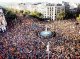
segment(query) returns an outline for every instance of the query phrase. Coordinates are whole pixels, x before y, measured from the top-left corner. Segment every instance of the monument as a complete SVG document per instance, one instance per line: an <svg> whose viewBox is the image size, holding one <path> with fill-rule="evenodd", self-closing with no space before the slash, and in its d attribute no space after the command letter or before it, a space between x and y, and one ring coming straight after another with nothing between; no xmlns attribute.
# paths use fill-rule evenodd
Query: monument
<svg viewBox="0 0 80 59"><path fill-rule="evenodd" d="M42 38L50 38L55 35L52 31L49 31L47 26L45 26L45 30L40 32L39 31L39 36Z"/></svg>

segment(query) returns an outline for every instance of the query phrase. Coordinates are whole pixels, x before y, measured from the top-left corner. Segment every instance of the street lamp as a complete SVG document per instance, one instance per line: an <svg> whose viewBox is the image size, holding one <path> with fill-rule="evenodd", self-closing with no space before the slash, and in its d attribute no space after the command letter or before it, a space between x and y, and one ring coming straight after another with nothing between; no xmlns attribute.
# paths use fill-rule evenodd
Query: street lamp
<svg viewBox="0 0 80 59"><path fill-rule="evenodd" d="M79 33L80 35L80 31L79 29Z"/></svg>
<svg viewBox="0 0 80 59"><path fill-rule="evenodd" d="M50 49L49 51L50 45L49 41L46 47L48 48L46 50L48 54L48 59L49 59Z"/></svg>

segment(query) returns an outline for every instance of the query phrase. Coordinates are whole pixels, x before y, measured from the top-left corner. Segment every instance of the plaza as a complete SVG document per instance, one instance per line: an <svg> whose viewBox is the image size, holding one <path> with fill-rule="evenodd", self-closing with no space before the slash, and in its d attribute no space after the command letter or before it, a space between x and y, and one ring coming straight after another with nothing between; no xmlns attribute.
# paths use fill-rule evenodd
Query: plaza
<svg viewBox="0 0 80 59"><path fill-rule="evenodd" d="M50 48L49 46L50 54L49 59L79 59L80 57L80 32L79 34L80 28L80 24L76 25L77 22L76 21L68 20L64 20L58 21L56 20L52 22L48 22L38 21L38 19L36 18L31 17L27 16L28 17L18 16L16 20L18 22L13 23L15 22L8 22L7 29L7 31L3 33L0 33L0 58L3 59L47 59L48 57L46 50L48 48L46 47L48 42L50 42ZM53 32L54 31L56 32L56 36L48 39L40 38L37 34L38 32L46 30L45 29L45 25L47 25L49 30Z"/></svg>

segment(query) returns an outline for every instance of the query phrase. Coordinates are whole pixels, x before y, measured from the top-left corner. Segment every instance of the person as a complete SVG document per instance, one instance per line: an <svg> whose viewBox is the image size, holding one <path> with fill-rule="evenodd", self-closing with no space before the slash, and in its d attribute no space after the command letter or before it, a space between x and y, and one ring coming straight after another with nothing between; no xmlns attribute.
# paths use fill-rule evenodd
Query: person
<svg viewBox="0 0 80 59"><path fill-rule="evenodd" d="M4 59L3 58L0 54L0 59Z"/></svg>

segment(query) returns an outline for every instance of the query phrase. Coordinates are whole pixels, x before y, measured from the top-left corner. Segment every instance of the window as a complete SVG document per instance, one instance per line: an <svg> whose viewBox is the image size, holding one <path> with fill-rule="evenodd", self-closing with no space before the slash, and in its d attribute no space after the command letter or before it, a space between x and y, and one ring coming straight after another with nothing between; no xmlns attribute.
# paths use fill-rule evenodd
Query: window
<svg viewBox="0 0 80 59"><path fill-rule="evenodd" d="M46 16L43 17L46 18Z"/></svg>
<svg viewBox="0 0 80 59"><path fill-rule="evenodd" d="M60 8L58 8L56 9L60 10Z"/></svg>
<svg viewBox="0 0 80 59"><path fill-rule="evenodd" d="M48 14L49 16L49 12L48 10Z"/></svg>
<svg viewBox="0 0 80 59"><path fill-rule="evenodd" d="M49 10L49 8L46 9Z"/></svg>
<svg viewBox="0 0 80 59"><path fill-rule="evenodd" d="M61 10L64 11L64 9Z"/></svg>
<svg viewBox="0 0 80 59"><path fill-rule="evenodd" d="M60 13L60 10L57 10L57 13Z"/></svg>

